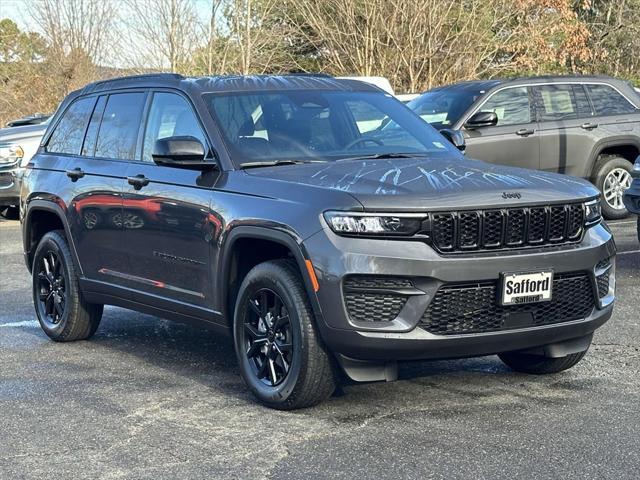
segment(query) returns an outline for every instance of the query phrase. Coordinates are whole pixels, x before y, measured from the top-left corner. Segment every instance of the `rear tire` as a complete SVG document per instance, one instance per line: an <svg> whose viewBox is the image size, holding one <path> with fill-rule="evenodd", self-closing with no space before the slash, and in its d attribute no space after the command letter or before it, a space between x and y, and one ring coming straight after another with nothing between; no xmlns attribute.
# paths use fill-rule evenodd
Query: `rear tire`
<svg viewBox="0 0 640 480"><path fill-rule="evenodd" d="M235 307L234 324L234 343L241 374L245 382L260 402L269 407L282 410L289 410L313 406L327 399L336 388L333 362L317 332L312 308L298 270L294 264L285 260L276 260L259 264L248 273L241 284Z"/></svg>
<svg viewBox="0 0 640 480"><path fill-rule="evenodd" d="M499 358L514 371L537 375L557 373L568 369L574 366L582 360L588 351L587 350L558 358L552 358L536 355L515 352L511 352L499 354Z"/></svg>
<svg viewBox="0 0 640 480"><path fill-rule="evenodd" d="M625 218L630 214L622 202L622 195L624 190L630 186L631 179L632 163L621 157L603 155L599 157L594 168L594 172L593 183L600 191L602 195L602 211L605 219L612 220L621 219Z"/></svg>
<svg viewBox="0 0 640 480"><path fill-rule="evenodd" d="M103 311L103 305L90 303L85 300L79 286L78 276L74 265L72 256L63 231L51 231L44 235L37 247L34 257L32 269L32 282L34 304L40 325L46 334L54 341L65 342L88 339L95 333L99 325Z"/></svg>

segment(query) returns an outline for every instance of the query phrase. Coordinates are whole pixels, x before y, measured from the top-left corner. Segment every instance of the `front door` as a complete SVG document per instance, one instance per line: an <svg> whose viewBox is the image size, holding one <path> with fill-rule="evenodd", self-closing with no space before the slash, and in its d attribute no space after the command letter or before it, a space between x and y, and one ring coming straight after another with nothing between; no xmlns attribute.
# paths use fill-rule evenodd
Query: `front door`
<svg viewBox="0 0 640 480"><path fill-rule="evenodd" d="M506 88L495 93L482 105L478 111L496 112L498 119L497 125L473 129L464 128L467 146L466 155L470 158L482 160L492 163L535 169L540 167L540 147L537 126L532 110L529 88L524 86Z"/></svg>
<svg viewBox="0 0 640 480"><path fill-rule="evenodd" d="M154 143L159 138L190 135L198 139L209 149L202 127L191 105L186 98L176 93L157 90L152 95L144 130L140 161L130 162L126 174L130 182L126 188L123 203L124 240L128 251L128 269L125 281L138 301L145 303L159 297L199 307L211 306L213 302L211 281L212 273L210 248L220 229L220 222L210 211L211 192L217 176L217 172L202 172L155 165L151 154Z"/></svg>

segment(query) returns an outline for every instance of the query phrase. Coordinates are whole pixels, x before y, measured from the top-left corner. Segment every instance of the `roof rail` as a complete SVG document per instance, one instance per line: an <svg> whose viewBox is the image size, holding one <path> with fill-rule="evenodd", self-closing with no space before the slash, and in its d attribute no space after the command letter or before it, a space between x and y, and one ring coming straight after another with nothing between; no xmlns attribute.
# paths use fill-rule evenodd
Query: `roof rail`
<svg viewBox="0 0 640 480"><path fill-rule="evenodd" d="M157 79L165 79L182 80L187 78L180 74L174 73L157 72L155 73L142 74L117 77L101 80L87 84L84 88L92 88L111 83L122 81L128 81L140 79L150 79L148 80Z"/></svg>

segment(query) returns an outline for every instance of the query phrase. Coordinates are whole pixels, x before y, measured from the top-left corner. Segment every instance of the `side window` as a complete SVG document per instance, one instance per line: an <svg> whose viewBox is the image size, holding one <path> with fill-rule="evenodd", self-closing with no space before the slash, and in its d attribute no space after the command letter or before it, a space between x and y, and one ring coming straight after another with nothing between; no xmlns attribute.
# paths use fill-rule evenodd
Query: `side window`
<svg viewBox="0 0 640 480"><path fill-rule="evenodd" d="M481 111L495 112L498 117L498 126L503 126L528 123L531 123L531 112L529 96L527 87L515 87L513 88L507 88L494 94L488 100L481 108Z"/></svg>
<svg viewBox="0 0 640 480"><path fill-rule="evenodd" d="M541 85L534 88L539 120L544 121L566 120L575 119L578 117L576 101L572 85Z"/></svg>
<svg viewBox="0 0 640 480"><path fill-rule="evenodd" d="M598 84L587 84L587 89L595 110L596 115L602 116L632 113L636 112L636 108L630 102L614 89L608 85Z"/></svg>
<svg viewBox="0 0 640 480"><path fill-rule="evenodd" d="M46 147L47 152L66 154L79 155L85 134L86 127L93 109L96 99L94 96L88 98L81 98L73 102L67 109L52 134Z"/></svg>
<svg viewBox="0 0 640 480"><path fill-rule="evenodd" d="M100 96L93 110L83 145L81 153L84 156L93 156L94 154L98 132L102 118L106 102L106 96Z"/></svg>
<svg viewBox="0 0 640 480"><path fill-rule="evenodd" d="M143 161L152 162L152 152L154 144L157 139L175 136L193 136L202 142L206 148L207 143L199 123L189 103L182 97L176 94L159 92L154 94L146 125L143 146Z"/></svg>
<svg viewBox="0 0 640 480"><path fill-rule="evenodd" d="M137 139L145 98L145 93L141 92L134 93L123 93L113 94L108 97L97 139L95 151L95 157L135 160Z"/></svg>
<svg viewBox="0 0 640 480"><path fill-rule="evenodd" d="M588 97L585 90L584 86L576 83L573 87L574 96L576 101L578 117L581 118L589 117L593 116L593 111Z"/></svg>

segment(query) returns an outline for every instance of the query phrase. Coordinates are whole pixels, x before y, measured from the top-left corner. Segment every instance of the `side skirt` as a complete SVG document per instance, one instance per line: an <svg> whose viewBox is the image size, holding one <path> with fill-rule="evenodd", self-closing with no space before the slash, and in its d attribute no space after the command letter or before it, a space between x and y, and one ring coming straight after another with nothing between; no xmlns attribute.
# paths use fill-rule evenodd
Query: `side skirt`
<svg viewBox="0 0 640 480"><path fill-rule="evenodd" d="M81 278L80 285L83 294L88 302L116 306L147 314L211 329L227 336L231 336L231 330L220 312L170 300L165 298L126 288L109 283Z"/></svg>

